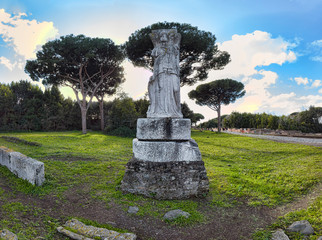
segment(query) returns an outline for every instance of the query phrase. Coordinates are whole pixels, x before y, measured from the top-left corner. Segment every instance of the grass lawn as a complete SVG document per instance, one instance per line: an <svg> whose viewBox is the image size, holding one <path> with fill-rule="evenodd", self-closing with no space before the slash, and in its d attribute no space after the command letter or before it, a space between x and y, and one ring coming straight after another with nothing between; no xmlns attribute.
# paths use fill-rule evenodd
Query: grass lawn
<svg viewBox="0 0 322 240"><path fill-rule="evenodd" d="M247 205L254 208L266 206L272 208L290 202L299 197L306 194L321 182L322 172L322 148L293 144L287 144L235 135L193 131L192 138L196 140L200 148L210 182L210 194L204 201L199 199L176 201L165 201L148 199L130 194L123 195L119 188L125 169L125 165L132 156L132 139L105 135L98 132L91 132L85 135L76 132L18 133L2 133L0 136L11 136L41 144L41 146L31 146L26 144L8 142L0 137L0 146L4 146L41 161L45 162L46 183L41 187L34 187L22 180L18 179L5 168L0 166L0 179L4 182L0 186L0 229L8 228L16 232L22 231L20 235L21 239L32 239L40 234L46 239L55 239L55 227L61 224L58 219L51 216L45 210L20 202L13 201L15 194L20 194L36 197L40 199L50 196L56 199L57 204L64 203L67 193L73 191L90 197L89 201L96 200L103 201L107 208L117 204L126 212L128 206L140 206L139 216L160 219L169 210L179 208L192 214L189 219L180 219L168 225L191 226L210 223L209 216L205 213L213 208L220 209L235 208L240 205ZM311 208L284 218L266 230L257 233L255 239L267 239L271 229L285 226L290 220L308 217L318 232L322 236L321 201L320 196ZM38 216L39 221L24 224L24 216L32 214ZM10 186L11 192L5 191L6 186Z"/></svg>

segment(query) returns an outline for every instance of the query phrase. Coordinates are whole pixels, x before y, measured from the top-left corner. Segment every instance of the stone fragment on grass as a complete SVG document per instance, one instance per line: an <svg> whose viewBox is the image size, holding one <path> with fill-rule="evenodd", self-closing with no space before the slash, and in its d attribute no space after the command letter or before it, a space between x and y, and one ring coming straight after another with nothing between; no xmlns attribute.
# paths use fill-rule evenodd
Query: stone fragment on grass
<svg viewBox="0 0 322 240"><path fill-rule="evenodd" d="M290 225L287 229L287 231L292 232L300 232L300 233L305 235L309 235L314 233L314 230L311 225L307 220L303 220L301 221L297 221Z"/></svg>
<svg viewBox="0 0 322 240"><path fill-rule="evenodd" d="M177 218L182 216L186 218L189 218L190 214L190 213L183 211L179 209L175 209L177 210L172 210L166 213L163 218L166 220L173 220Z"/></svg>
<svg viewBox="0 0 322 240"><path fill-rule="evenodd" d="M318 239L316 240L322 240L322 236L318 237Z"/></svg>
<svg viewBox="0 0 322 240"><path fill-rule="evenodd" d="M18 152L15 152L11 150L4 147L0 147L0 165L6 166L10 171L20 178L26 180L32 184L35 185L39 186L43 184L45 180L44 163L31 158L24 155Z"/></svg>
<svg viewBox="0 0 322 240"><path fill-rule="evenodd" d="M94 240L93 238L89 238L82 236L84 235L77 234L66 229L62 227L58 227L57 230L60 233L65 234L63 235L67 236L72 239L77 240Z"/></svg>
<svg viewBox="0 0 322 240"><path fill-rule="evenodd" d="M18 240L17 236L13 233L6 229L3 229L0 233L0 239L9 240Z"/></svg>
<svg viewBox="0 0 322 240"><path fill-rule="evenodd" d="M272 236L272 240L289 240L289 238L285 233L283 230L279 229L273 233Z"/></svg>
<svg viewBox="0 0 322 240"><path fill-rule="evenodd" d="M67 227L77 234L82 235L85 240L84 236L85 238L86 236L88 240L90 239L94 239L99 238L105 240L134 240L138 237L135 234L131 233L119 233L115 231L109 230L104 228L100 228L92 226L88 226L81 222L76 219L73 219L66 222L65 227ZM58 231L62 231L62 229L58 230L57 228Z"/></svg>
<svg viewBox="0 0 322 240"><path fill-rule="evenodd" d="M139 208L135 206L130 206L128 209L128 213L131 214L136 214L139 210Z"/></svg>

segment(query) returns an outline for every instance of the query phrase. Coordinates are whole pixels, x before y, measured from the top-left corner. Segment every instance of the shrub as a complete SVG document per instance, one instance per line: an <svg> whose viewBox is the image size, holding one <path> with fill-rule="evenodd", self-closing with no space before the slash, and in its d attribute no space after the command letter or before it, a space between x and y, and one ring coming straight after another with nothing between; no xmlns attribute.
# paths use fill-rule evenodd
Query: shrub
<svg viewBox="0 0 322 240"><path fill-rule="evenodd" d="M124 126L120 126L122 127L119 127L113 130L111 130L108 128L105 129L105 132L110 135L125 137L130 137L134 138L136 135L136 131L133 129L129 129L131 128Z"/></svg>

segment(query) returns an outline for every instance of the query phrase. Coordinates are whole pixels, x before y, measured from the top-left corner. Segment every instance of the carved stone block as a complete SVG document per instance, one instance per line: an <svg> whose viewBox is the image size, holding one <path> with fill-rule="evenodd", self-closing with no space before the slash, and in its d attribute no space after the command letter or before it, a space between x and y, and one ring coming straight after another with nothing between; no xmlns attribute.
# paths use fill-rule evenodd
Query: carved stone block
<svg viewBox="0 0 322 240"><path fill-rule="evenodd" d="M144 161L158 162L181 161L191 162L192 161L201 161L201 154L197 144L193 139L186 141L178 142L180 141L141 141L137 139L133 139L133 150L134 158Z"/></svg>
<svg viewBox="0 0 322 240"><path fill-rule="evenodd" d="M24 179L30 182L31 184L39 186L43 184L45 180L44 163L31 158L24 155L18 152L14 152L6 148L2 147L0 147L0 165L6 166L9 170L20 178Z"/></svg>
<svg viewBox="0 0 322 240"><path fill-rule="evenodd" d="M190 140L191 136L191 119L173 118L140 118L137 122L137 138L140 140Z"/></svg>

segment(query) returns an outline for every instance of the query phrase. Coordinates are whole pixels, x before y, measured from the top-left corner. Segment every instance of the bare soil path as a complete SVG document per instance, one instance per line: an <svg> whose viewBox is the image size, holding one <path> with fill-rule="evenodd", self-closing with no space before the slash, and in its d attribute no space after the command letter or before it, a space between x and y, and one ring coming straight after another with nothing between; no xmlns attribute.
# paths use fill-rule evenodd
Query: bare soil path
<svg viewBox="0 0 322 240"><path fill-rule="evenodd" d="M269 140L286 143L296 143L305 145L309 145L318 147L322 147L322 138L310 138L292 137L279 136L265 135L248 134L242 133L233 132L223 131L226 133L232 134L245 136L249 137L258 138Z"/></svg>

